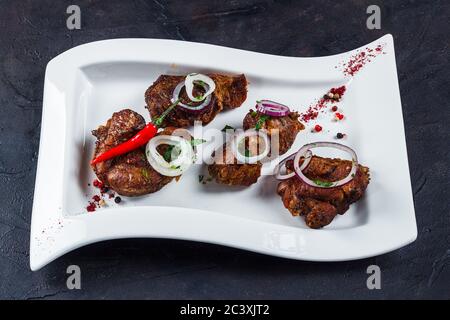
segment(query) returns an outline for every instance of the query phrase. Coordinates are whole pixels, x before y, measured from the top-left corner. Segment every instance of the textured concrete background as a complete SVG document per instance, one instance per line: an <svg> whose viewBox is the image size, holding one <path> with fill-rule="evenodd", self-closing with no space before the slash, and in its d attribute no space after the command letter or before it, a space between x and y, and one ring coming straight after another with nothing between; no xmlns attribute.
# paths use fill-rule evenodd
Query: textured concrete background
<svg viewBox="0 0 450 320"><path fill-rule="evenodd" d="M449 298L450 267L449 148L450 135L449 30L450 2L446 1L347 1L269 1L260 0L238 1L209 0L201 1L48 1L12 1L0 0L0 171L0 297L9 299L72 298L290 298ZM392 33L395 41L411 174L419 234L416 242L403 249L378 257L352 262L322 264L286 260L208 244L167 240L122 240L95 244L68 254L34 274L29 269L29 233L40 129L44 73L47 62L58 54L77 45L96 40L122 37L165 38L203 42L280 55L297 56L321 56L348 51L378 38L387 33ZM72 292L65 287L66 269L69 264L79 264L82 270L82 290ZM370 291L366 288L366 267L375 263L382 268L382 290ZM82 30L70 31L66 28L66 7L71 4L80 5L82 13ZM371 4L381 5L382 30L366 29L366 7ZM382 124L384 116L375 111L369 115Z"/></svg>

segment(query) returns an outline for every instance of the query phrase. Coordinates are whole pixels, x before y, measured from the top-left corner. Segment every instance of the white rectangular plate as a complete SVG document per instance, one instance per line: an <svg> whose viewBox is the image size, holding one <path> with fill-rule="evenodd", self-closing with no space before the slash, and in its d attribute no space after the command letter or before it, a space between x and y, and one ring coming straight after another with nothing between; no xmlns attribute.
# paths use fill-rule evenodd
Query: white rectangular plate
<svg viewBox="0 0 450 320"><path fill-rule="evenodd" d="M161 74L180 74L215 71L233 74L244 73L249 79L248 99L239 109L219 114L207 127L223 128L226 124L240 128L244 116L257 100L266 98L284 103L301 112L330 88L348 82L338 65L357 52L353 51L333 56L314 58L281 57L204 44L167 40L143 39L121 39L96 42L74 48L56 57L48 63L45 79L41 137L32 218L30 252L31 269L36 270L65 253L84 245L102 240L135 237L186 239L224 245L287 258L316 261L336 261L358 259L381 254L401 247L415 240L417 233L410 181L393 42L390 34L366 46L371 47L384 43L384 54L373 59L354 77L340 106L346 117L344 121L332 122L328 113L321 114L317 122L325 128L321 133L311 133L312 121L298 136L292 151L309 142L324 140L333 141L338 130L348 135L342 142L356 150L360 162L371 169L371 182L363 199L352 206L346 214L338 217L325 229L313 230L306 227L302 218L294 217L285 209L276 191L277 180L270 176L264 176L249 188L230 188L211 183L205 185L198 182L198 176L206 170L203 165L195 165L177 182L172 182L157 193L137 198L125 198L119 206L110 201L106 207L88 214L86 207L95 190L87 184L95 179L89 163L95 142L91 130L104 123L116 111L130 106L149 120L144 101L144 91Z"/></svg>

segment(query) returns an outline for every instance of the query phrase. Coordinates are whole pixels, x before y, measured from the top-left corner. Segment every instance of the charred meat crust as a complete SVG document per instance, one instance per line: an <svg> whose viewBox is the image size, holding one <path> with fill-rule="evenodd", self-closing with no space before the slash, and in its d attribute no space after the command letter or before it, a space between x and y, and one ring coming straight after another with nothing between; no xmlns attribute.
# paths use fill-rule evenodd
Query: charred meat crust
<svg viewBox="0 0 450 320"><path fill-rule="evenodd" d="M299 116L298 112L290 112L290 114L282 117L270 117L261 124L261 128L266 129L270 138L273 133L274 135L276 130L278 130L279 144L279 148L278 152L280 156L281 155L287 152L291 147L294 142L297 135L300 131L304 129L304 125L298 120ZM259 120L261 116L261 114L252 110L250 110L244 118L243 123L244 131L255 127Z"/></svg>
<svg viewBox="0 0 450 320"><path fill-rule="evenodd" d="M247 97L247 80L245 75L230 76L218 74L209 74L208 76L212 78L216 85L216 89L212 94L212 98L209 106L205 107L201 113L191 113L179 107L175 108L166 118L163 122L162 126L172 126L182 128L192 126L195 121L201 121L203 125L210 123L215 117L221 111L240 107ZM180 82L184 81L185 77L181 76L161 75L147 90L145 94L146 107L149 111L152 119L154 119L161 115L171 104L172 95L175 88ZM183 88L181 96L184 99L188 98Z"/></svg>
<svg viewBox="0 0 450 320"><path fill-rule="evenodd" d="M351 204L362 198L370 180L369 170L366 166L359 165L353 180L343 186L331 188L319 188L311 186L307 184L295 176L279 183L277 193L281 196L284 206L290 211L293 216L305 216L305 221L308 226L315 229L324 227L330 223L337 214L344 214L349 208ZM336 181L345 177L350 171L352 165L351 161L346 160L325 158L313 156L310 163L303 172L310 180L318 179L322 181ZM291 159L286 165L288 171L293 171L293 163Z"/></svg>
<svg viewBox="0 0 450 320"><path fill-rule="evenodd" d="M261 174L262 165L260 162L253 164L238 164L228 145L224 143L224 146L213 154L213 156L215 163L208 166L208 171L211 177L215 179L217 183L233 186L249 186L256 183Z"/></svg>
<svg viewBox="0 0 450 320"><path fill-rule="evenodd" d="M173 179L173 177L167 177L160 174L151 167L146 158L144 146L126 154L97 164L92 167L99 180L119 194L125 196L138 196L155 192L159 190ZM94 158L99 154L108 150L129 139L145 126L145 121L141 115L129 109L125 109L114 113L104 126L102 125L91 133L97 138L94 156ZM174 128L167 128L159 134L171 134Z"/></svg>

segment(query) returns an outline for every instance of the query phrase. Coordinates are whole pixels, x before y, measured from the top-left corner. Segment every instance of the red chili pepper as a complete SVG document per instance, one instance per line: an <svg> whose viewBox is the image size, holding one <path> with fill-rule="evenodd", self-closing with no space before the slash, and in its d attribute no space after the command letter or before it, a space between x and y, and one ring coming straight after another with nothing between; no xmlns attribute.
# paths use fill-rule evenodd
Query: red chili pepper
<svg viewBox="0 0 450 320"><path fill-rule="evenodd" d="M161 124L167 114L179 103L179 98L160 115L154 122L155 123L150 122L141 130L129 140L114 147L97 156L96 158L91 161L91 166L96 164L124 154L136 149L144 145L152 138L157 134L158 128Z"/></svg>
<svg viewBox="0 0 450 320"><path fill-rule="evenodd" d="M158 128L154 124L150 122L141 130L129 140L114 147L99 155L94 159L92 160L91 165L95 165L96 164L129 152L138 148L147 143L150 139L156 135Z"/></svg>

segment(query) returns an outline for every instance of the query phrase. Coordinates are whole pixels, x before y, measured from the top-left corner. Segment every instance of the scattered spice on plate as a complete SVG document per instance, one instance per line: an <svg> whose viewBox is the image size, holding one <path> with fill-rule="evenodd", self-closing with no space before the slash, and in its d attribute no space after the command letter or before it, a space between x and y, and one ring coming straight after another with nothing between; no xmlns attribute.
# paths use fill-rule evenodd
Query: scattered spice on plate
<svg viewBox="0 0 450 320"><path fill-rule="evenodd" d="M104 185L104 183L97 179L95 179L92 183L93 186L99 189L99 193L95 194L88 203L86 209L88 212L92 212L96 211L97 208L103 207L107 205L105 198L107 199L111 199L115 197L115 192L108 187ZM88 187L92 184L88 183Z"/></svg>
<svg viewBox="0 0 450 320"><path fill-rule="evenodd" d="M322 98L320 99L319 99L317 103L313 105L309 106L309 108L305 112L300 115L301 116L301 120L306 123L312 120L316 119L320 111L325 107L327 99Z"/></svg>
<svg viewBox="0 0 450 320"><path fill-rule="evenodd" d="M322 127L321 126L317 124L317 125L314 126L314 130L315 132L319 132L322 131Z"/></svg>
<svg viewBox="0 0 450 320"><path fill-rule="evenodd" d="M336 134L336 138L339 139L341 139L345 137L345 134L339 132L339 133Z"/></svg>
<svg viewBox="0 0 450 320"><path fill-rule="evenodd" d="M336 120L343 120L344 116L344 115L338 112L335 113Z"/></svg>
<svg viewBox="0 0 450 320"><path fill-rule="evenodd" d="M303 122L307 123L311 120L313 120L317 118L320 112L324 112L324 111L329 109L331 103L339 102L343 97L346 90L346 86L335 87L337 88L332 88L321 98L314 104L310 106L304 113L300 114L300 117ZM337 105L336 108L337 111Z"/></svg>
<svg viewBox="0 0 450 320"><path fill-rule="evenodd" d="M338 109L339 108L335 105L330 109L334 112L336 112Z"/></svg>
<svg viewBox="0 0 450 320"><path fill-rule="evenodd" d="M103 194L105 194L109 192L109 188L108 187L104 187L100 189L100 192Z"/></svg>
<svg viewBox="0 0 450 320"><path fill-rule="evenodd" d="M93 186L99 188L103 188L104 186L104 184L100 181L97 179L96 178L93 182Z"/></svg>
<svg viewBox="0 0 450 320"><path fill-rule="evenodd" d="M339 101L343 96L346 90L346 86L342 86L335 88L331 88L329 92L330 95L332 95L332 99Z"/></svg>
<svg viewBox="0 0 450 320"><path fill-rule="evenodd" d="M88 212L94 212L96 210L96 206L94 202L89 202L89 204L86 208Z"/></svg>
<svg viewBox="0 0 450 320"><path fill-rule="evenodd" d="M120 203L122 199L120 198L122 197L117 196L116 198L115 196L114 202L118 204L119 203Z"/></svg>
<svg viewBox="0 0 450 320"><path fill-rule="evenodd" d="M351 56L348 61L341 62L339 66L342 68L344 75L349 76L353 76L359 72L366 64L372 61L372 59L376 57L381 54L385 54L384 48L385 44L380 44L373 48L367 47L361 50L357 51L357 53Z"/></svg>

